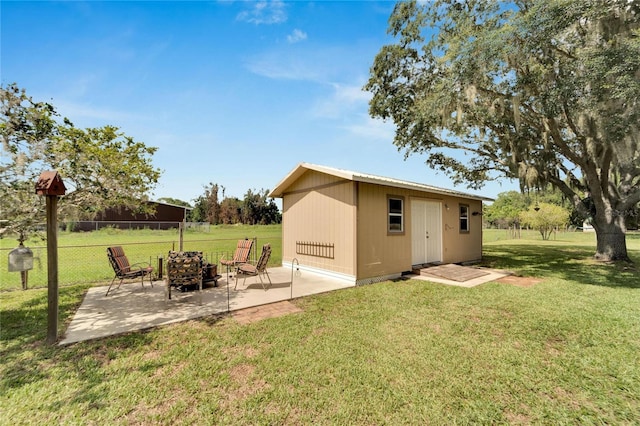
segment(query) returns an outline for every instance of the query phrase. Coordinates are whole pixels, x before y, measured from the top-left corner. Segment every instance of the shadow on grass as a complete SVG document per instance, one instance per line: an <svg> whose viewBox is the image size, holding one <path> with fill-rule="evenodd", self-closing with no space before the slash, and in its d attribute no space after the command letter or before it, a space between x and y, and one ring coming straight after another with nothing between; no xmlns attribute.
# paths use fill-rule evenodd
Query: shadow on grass
<svg viewBox="0 0 640 426"><path fill-rule="evenodd" d="M33 385L46 387L55 382L60 382L60 377L77 377L83 385L77 393L77 401L96 401L101 396L96 394L103 381L100 370L111 354L118 350L146 345L149 340L145 333L138 333L115 338L107 343L99 341L84 345L76 345L69 347L61 347L46 344L48 303L47 289L35 289L22 292L11 292L2 294L2 330L0 334L0 357L3 361L0 367L0 392L11 390L16 391L25 386ZM76 285L59 288L59 330L63 328L75 313L89 285Z"/></svg>
<svg viewBox="0 0 640 426"><path fill-rule="evenodd" d="M139 353L143 347L147 347L153 339L149 334L150 330L120 335L60 348L54 353L54 361L57 368L62 370L58 374L62 377L72 376L76 387L70 397L63 400L62 404L67 404L71 407L87 407L92 410L106 409L111 403L109 395L109 389L104 386L106 367L116 358L126 358L128 352ZM54 412L59 410L60 401L54 401L50 407L50 411ZM65 383L58 378L58 383ZM155 364L152 368L158 368Z"/></svg>
<svg viewBox="0 0 640 426"><path fill-rule="evenodd" d="M34 289L25 291L8 292L2 295L4 302L2 308L2 332L0 336L0 342L3 346L3 352L6 344L10 345L12 341L18 340L23 344L31 344L44 341L47 333L48 296L47 289ZM58 313L59 329L65 321L75 313L89 285L77 285L77 286L61 287L58 292Z"/></svg>
<svg viewBox="0 0 640 426"><path fill-rule="evenodd" d="M521 275L545 278L553 277L573 281L584 284L612 287L640 288L640 272L638 267L639 257L636 252L630 252L630 257L634 260L635 264L624 263L620 262L614 263L599 262L593 259L594 248L585 246L577 246L518 244L485 245L482 264L488 267L511 270Z"/></svg>
<svg viewBox="0 0 640 426"><path fill-rule="evenodd" d="M196 321L212 327L217 325L226 318L230 316L230 312L226 312L224 313L220 313L194 319L194 321Z"/></svg>
<svg viewBox="0 0 640 426"><path fill-rule="evenodd" d="M40 403L43 413L67 413L72 418L80 418L86 410L103 410L110 407L112 389L105 385L105 375L111 362L130 353L140 353L154 340L147 332L139 332L63 347L47 345L43 342L46 336L46 295L36 297L43 302L36 313L31 307L11 309L7 316L3 310L3 323L13 321L22 323L23 327L12 327L11 333L2 333L2 349L0 356L3 361L0 367L0 394L9 395L16 401L26 398L30 399L41 389L46 389L49 396ZM60 305L60 315L61 321L74 313L76 304L82 299L80 295L74 304L73 296ZM84 289L67 288L60 291L68 295L82 293Z"/></svg>

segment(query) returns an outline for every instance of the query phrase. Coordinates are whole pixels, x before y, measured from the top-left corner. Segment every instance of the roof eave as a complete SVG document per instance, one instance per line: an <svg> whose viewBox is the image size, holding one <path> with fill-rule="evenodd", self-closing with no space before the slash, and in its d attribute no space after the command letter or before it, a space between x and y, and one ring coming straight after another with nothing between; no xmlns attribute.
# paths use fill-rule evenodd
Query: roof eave
<svg viewBox="0 0 640 426"><path fill-rule="evenodd" d="M352 180L368 183L418 191L447 196L453 196L482 201L494 201L494 199L487 197L464 193L459 191L433 187L428 185L410 182L390 181L383 179L376 179L375 177L371 177L358 175L354 175Z"/></svg>
<svg viewBox="0 0 640 426"><path fill-rule="evenodd" d="M268 195L268 197L273 198L282 198L284 194L285 189L289 186L303 174L306 169L304 166L305 163L299 163L296 167L289 172L276 186Z"/></svg>

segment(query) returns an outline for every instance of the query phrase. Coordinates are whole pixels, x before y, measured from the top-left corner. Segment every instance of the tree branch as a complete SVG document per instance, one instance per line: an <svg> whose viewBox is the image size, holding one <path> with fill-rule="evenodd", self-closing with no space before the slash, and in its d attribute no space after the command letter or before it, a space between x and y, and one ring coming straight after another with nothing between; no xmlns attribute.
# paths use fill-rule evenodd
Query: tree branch
<svg viewBox="0 0 640 426"><path fill-rule="evenodd" d="M552 118L543 118L544 121L547 126L556 145L560 148L560 152L567 158L572 162L582 168L586 168L586 164L583 160L583 158L576 154L567 144L564 139L561 135L556 120Z"/></svg>

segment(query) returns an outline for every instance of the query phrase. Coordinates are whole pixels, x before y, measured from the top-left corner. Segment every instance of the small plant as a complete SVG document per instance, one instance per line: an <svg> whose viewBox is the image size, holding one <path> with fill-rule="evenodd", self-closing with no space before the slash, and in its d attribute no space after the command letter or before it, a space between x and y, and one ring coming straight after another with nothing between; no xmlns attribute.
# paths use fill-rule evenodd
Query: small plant
<svg viewBox="0 0 640 426"><path fill-rule="evenodd" d="M532 229L539 231L543 240L549 240L551 234L560 228L565 228L569 221L569 212L562 207L556 205L545 203L541 203L534 208L530 208L520 214L520 220L523 225Z"/></svg>

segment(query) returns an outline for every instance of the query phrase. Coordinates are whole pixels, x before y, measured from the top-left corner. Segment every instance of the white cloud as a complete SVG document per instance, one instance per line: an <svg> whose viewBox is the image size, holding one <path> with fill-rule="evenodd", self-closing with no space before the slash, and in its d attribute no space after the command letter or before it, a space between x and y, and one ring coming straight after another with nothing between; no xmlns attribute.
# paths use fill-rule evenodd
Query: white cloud
<svg viewBox="0 0 640 426"><path fill-rule="evenodd" d="M342 102L346 102L350 104L368 102L371 97L370 93L363 90L361 84L353 85L345 85L334 83L333 86L335 90L335 95L336 99Z"/></svg>
<svg viewBox="0 0 640 426"><path fill-rule="evenodd" d="M342 84L332 83L333 93L326 98L316 103L313 112L316 117L326 119L337 120L342 123L337 125L351 134L371 140L381 140L392 141L395 133L395 127L393 123L371 118L368 113L368 103L372 94L362 89L364 82L359 82L355 84Z"/></svg>
<svg viewBox="0 0 640 426"><path fill-rule="evenodd" d="M270 1L264 0L253 3L247 3L252 5L251 9L240 12L237 16L237 20L253 23L258 25L261 24L279 24L287 21L286 4L280 0L272 0Z"/></svg>
<svg viewBox="0 0 640 426"><path fill-rule="evenodd" d="M141 114L136 114L129 111L122 111L113 109L106 107L96 107L86 103L79 103L62 99L56 99L54 104L61 116L68 117L77 127L98 127L108 124L115 125L122 128L126 123L147 118Z"/></svg>
<svg viewBox="0 0 640 426"><path fill-rule="evenodd" d="M363 68L354 48L347 46L308 46L306 42L301 44L292 44L285 47L280 46L248 58L245 66L252 72L269 78L285 80L300 80L316 82L326 84L332 81L349 81L356 75L360 74Z"/></svg>
<svg viewBox="0 0 640 426"><path fill-rule="evenodd" d="M379 139L389 141L393 141L395 134L395 127L393 123L381 120L382 119L374 119L365 114L362 114L352 123L345 126L346 130L353 134L366 137L368 139Z"/></svg>
<svg viewBox="0 0 640 426"><path fill-rule="evenodd" d="M287 41L290 43L296 43L307 39L307 34L301 30L297 29L294 29L293 33L287 36Z"/></svg>
<svg viewBox="0 0 640 426"><path fill-rule="evenodd" d="M305 52L277 51L272 51L261 54L247 61L246 65L249 70L254 73L268 78L282 80L287 80L310 81L321 82L326 80L327 70L322 66L323 62L318 61L314 62L307 59Z"/></svg>
<svg viewBox="0 0 640 426"><path fill-rule="evenodd" d="M332 83L333 93L328 97L316 103L313 111L316 116L327 118L337 118L342 117L349 113L366 108L368 102L370 98L370 94L362 89L362 85L349 85Z"/></svg>

